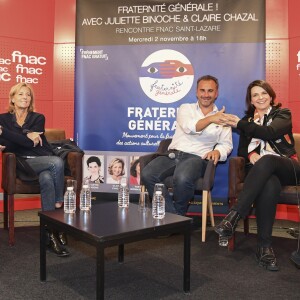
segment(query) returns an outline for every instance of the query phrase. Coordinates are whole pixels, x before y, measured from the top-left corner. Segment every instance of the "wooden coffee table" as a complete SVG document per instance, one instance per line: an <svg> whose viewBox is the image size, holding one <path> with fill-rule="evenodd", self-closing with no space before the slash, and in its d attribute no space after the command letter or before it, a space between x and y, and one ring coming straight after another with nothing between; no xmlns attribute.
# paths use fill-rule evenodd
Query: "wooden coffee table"
<svg viewBox="0 0 300 300"><path fill-rule="evenodd" d="M123 262L124 258L124 244L164 235L176 233L181 233L184 235L183 242L184 249L183 260L183 289L185 293L190 293L190 241L191 225L192 219L185 217L167 213L164 219L160 220L153 219L150 211L146 213L139 212L138 205L131 203L128 209L118 208L116 201L104 203L94 204L90 212L84 212L77 210L75 214L65 214L62 209L50 211L39 212L40 222L40 277L41 281L46 281L46 252L47 248L46 243L46 227L63 231L67 234L96 247L96 291L97 299L104 299L104 248L112 246L118 246L118 258L119 262Z"/></svg>

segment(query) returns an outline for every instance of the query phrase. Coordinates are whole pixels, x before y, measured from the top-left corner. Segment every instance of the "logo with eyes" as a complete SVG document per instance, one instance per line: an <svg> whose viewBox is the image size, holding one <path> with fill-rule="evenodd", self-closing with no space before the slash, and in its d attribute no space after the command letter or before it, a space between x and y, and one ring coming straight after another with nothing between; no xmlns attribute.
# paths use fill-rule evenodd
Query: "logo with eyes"
<svg viewBox="0 0 300 300"><path fill-rule="evenodd" d="M153 53L145 59L140 69L140 74L139 78L141 87L146 95L153 100L160 103L173 103L183 98L190 90L192 86L194 78L194 70L189 60L181 53L177 51L168 49L160 50Z"/></svg>

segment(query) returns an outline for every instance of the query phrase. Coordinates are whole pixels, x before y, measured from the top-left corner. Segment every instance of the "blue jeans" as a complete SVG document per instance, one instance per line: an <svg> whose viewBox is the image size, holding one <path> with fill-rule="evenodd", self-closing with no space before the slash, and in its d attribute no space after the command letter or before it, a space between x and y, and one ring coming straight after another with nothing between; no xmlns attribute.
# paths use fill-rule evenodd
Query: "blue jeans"
<svg viewBox="0 0 300 300"><path fill-rule="evenodd" d="M27 159L27 162L38 175L39 177L39 181L41 194L42 210L44 211L55 210L55 202L63 202L64 196L64 161L60 157L56 156L41 156L39 157L31 158Z"/></svg>
<svg viewBox="0 0 300 300"><path fill-rule="evenodd" d="M141 174L141 178L147 189L151 198L153 197L153 191L156 183L163 183L167 177L172 176L173 178L173 196L168 192L166 192L166 211L169 212L184 215L187 211L189 202L194 196L196 180L203 176L207 165L207 161L198 156L180 151L175 151L175 159L171 159L167 156L159 156L146 165L143 169Z"/></svg>

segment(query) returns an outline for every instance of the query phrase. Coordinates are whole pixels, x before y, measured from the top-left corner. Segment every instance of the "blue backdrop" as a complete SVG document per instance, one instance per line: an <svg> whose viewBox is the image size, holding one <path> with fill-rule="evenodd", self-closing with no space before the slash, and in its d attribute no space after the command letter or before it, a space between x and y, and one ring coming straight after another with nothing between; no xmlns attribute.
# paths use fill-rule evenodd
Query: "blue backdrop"
<svg viewBox="0 0 300 300"><path fill-rule="evenodd" d="M224 105L227 111L242 116L245 106L244 100L247 86L253 80L265 77L265 11L264 1L228 0L225 7L224 1L204 1L200 4L195 2L193 6L187 6L188 1L182 1L182 6L175 11L174 5L178 2L164 1L165 10L157 7L149 1L128 1L127 6L120 6L113 1L93 1L81 0L77 2L76 51L75 132L80 147L84 149L88 155L101 155L103 176L107 177L108 156L122 155L129 158L125 164L129 175L130 157L149 152L155 151L160 140L166 137L172 137L176 123L176 110L182 103L195 102L196 82L199 76L210 74L217 77L220 83L219 95L216 104L220 109ZM227 163L218 165L215 186L212 193L214 201L221 205L227 203ZM166 68L175 67L183 73L177 75L173 73L155 73L162 65ZM95 191L106 191L115 190L114 186L107 184L95 186ZM233 132L234 149L231 155L235 155L238 141L238 134ZM150 17L160 15L161 19L154 19L149 23ZM157 94L151 94L155 85ZM160 12L152 13L154 9L160 9ZM140 7L141 14L135 7Z"/></svg>

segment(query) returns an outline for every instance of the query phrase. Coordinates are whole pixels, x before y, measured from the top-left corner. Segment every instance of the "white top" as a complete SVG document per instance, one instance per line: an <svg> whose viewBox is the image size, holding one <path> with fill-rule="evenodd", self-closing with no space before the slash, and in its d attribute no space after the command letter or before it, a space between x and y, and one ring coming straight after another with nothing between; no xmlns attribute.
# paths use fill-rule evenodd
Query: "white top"
<svg viewBox="0 0 300 300"><path fill-rule="evenodd" d="M220 151L220 161L226 161L227 157L231 152L233 147L232 142L232 131L230 126L223 126L213 123L209 125L201 131L197 132L196 129L196 125L199 120L218 112L218 108L215 104L212 112L206 115L204 115L197 102L196 103L182 104L178 110L176 123L176 130L171 143L168 149L173 149L197 155L201 157L214 149Z"/></svg>
<svg viewBox="0 0 300 300"><path fill-rule="evenodd" d="M248 146L248 153L250 153L253 151L260 145L260 156L263 156L269 154L279 156L281 156L275 152L271 147L268 142L265 141L257 138L252 138L251 141ZM253 116L257 117L254 119L254 123L263 126L264 121L264 117L260 118L258 114L258 113ZM270 107L267 112L266 114L267 116L270 112L272 108ZM268 126L268 124L265 125Z"/></svg>

